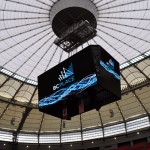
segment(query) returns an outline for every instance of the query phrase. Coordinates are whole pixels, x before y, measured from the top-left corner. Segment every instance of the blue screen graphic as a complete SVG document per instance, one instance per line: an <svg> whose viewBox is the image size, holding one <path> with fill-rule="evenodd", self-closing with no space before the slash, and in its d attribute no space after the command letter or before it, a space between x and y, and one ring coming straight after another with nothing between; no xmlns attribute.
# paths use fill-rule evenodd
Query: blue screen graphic
<svg viewBox="0 0 150 150"><path fill-rule="evenodd" d="M39 107L42 107L54 104L65 99L70 95L75 94L77 94L83 91L88 88L97 84L97 79L96 74L92 74L90 75L89 75L84 78L78 82L76 82L67 87L63 88L62 88L54 93L48 97L44 98L43 99L39 101Z"/></svg>
<svg viewBox="0 0 150 150"><path fill-rule="evenodd" d="M74 74L73 70L73 67L72 62L69 67L67 68L69 69L67 69L63 67L63 71L62 69L61 73L58 78L59 80L60 81L61 81L73 75Z"/></svg>
<svg viewBox="0 0 150 150"><path fill-rule="evenodd" d="M107 72L112 74L117 80L120 80L120 76L112 68L115 65L112 65L112 60L111 63L107 63L106 65L102 60L100 60L100 64ZM112 66L112 67L111 66Z"/></svg>

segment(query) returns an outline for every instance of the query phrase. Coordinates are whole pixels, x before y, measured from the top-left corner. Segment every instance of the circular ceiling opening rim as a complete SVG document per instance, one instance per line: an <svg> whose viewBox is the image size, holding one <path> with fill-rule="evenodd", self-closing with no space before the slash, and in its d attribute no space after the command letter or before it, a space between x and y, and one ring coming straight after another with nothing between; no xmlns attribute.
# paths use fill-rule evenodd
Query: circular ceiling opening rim
<svg viewBox="0 0 150 150"><path fill-rule="evenodd" d="M78 7L83 8L89 11L94 15L97 20L98 16L98 10L95 4L89 0L84 1L86 0L60 0L62 1L57 1L53 6L50 11L50 21L52 25L52 22L57 13L61 12L60 11L70 7Z"/></svg>
<svg viewBox="0 0 150 150"><path fill-rule="evenodd" d="M82 21L88 21L93 28L95 29L97 26L97 22L95 16L88 10L84 8L80 7L68 7L70 8L66 8L62 10L56 14L52 21L52 28L55 34L59 37L63 34L62 33L72 26L74 24L78 23Z"/></svg>

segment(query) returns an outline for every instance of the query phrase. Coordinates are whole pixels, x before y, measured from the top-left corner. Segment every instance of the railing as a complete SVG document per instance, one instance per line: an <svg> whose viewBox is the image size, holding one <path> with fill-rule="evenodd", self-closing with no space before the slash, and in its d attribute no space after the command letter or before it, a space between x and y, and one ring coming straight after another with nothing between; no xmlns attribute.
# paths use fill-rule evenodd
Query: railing
<svg viewBox="0 0 150 150"><path fill-rule="evenodd" d="M40 144L41 143L52 143L59 144L61 140L61 143L74 142L81 141L81 132L77 131L73 131L71 132L65 132L61 134L61 138L59 132L57 133L41 133L39 137L38 137L38 134L28 133L22 133L18 134L17 139L18 143L38 143L38 140ZM89 129L83 129L82 133L83 137L83 141L97 139L103 138L108 137L115 136L123 134L126 134L125 125L124 123L120 123L119 124L111 125L103 128L103 129L100 127L96 127L94 130L93 128ZM149 117L143 117L131 121L127 121L126 123L127 133L133 132L136 131L150 127ZM13 133L8 131L0 131L0 141L5 141L12 142L13 140ZM104 137L103 136L103 131L104 133ZM37 139L39 138L39 140Z"/></svg>

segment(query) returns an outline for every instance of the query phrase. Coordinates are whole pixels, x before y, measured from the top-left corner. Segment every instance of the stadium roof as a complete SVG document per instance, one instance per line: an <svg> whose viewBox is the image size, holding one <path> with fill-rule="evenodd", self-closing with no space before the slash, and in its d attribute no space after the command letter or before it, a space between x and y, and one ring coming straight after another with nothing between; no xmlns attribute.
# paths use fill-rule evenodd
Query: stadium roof
<svg viewBox="0 0 150 150"><path fill-rule="evenodd" d="M85 136L93 133L92 138L99 138L119 134L126 133L143 128L150 127L149 115L150 109L150 103L149 99L150 95L150 24L150 0L104 0L68 0L54 0L0 0L0 7L0 79L0 127L8 136L5 141L12 140L12 131L20 132L32 133L33 139L31 142L36 143L39 134L41 134L41 143L43 138L53 138L55 143L60 143L60 132L63 133L62 138L62 142L70 142L68 137L72 137L72 141L79 141L89 139ZM59 119L49 115L44 114L38 111L37 103L38 101L37 76L71 56L91 44L100 45L121 63L121 76L122 99L118 101L102 107L98 112L95 110L73 117L71 121L66 121L64 129L62 126L63 122ZM56 37L52 27L52 21L55 15L61 10L67 7L74 7L73 6L87 8L95 17L97 21L97 36L92 39L68 54L53 43ZM22 133L20 136L20 142L27 142L26 135ZM0 132L0 139L4 140L3 132ZM71 132L67 135L66 131ZM108 132L108 127L110 132Z"/></svg>
<svg viewBox="0 0 150 150"><path fill-rule="evenodd" d="M16 0L1 0L0 5L0 59L0 66L7 69L12 72L17 74L23 77L31 79L37 82L37 76L66 59L71 55L79 51L90 44L99 44L105 49L122 64L131 59L144 53L145 52L149 51L150 44L150 40L149 7L149 0L135 0L131 1L125 0L126 1L117 0L113 1L109 0L106 1L96 0L91 1L87 0L82 1L76 0L71 0L69 5L67 0L61 0L60 2L55 0L51 1L52 0L31 0L33 1L28 0L24 1ZM54 44L54 40L56 36L53 31L52 26L52 21L55 15L62 9L66 7L79 6L84 8L85 7L91 11L96 18L97 22L97 36L76 49L71 53L67 53L58 47ZM85 4L89 6L84 6Z"/></svg>

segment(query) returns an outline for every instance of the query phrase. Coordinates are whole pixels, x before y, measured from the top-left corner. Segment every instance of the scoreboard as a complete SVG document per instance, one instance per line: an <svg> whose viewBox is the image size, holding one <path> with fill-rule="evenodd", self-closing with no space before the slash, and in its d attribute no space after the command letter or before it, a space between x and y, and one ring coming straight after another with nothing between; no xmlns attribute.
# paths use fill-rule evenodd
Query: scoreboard
<svg viewBox="0 0 150 150"><path fill-rule="evenodd" d="M66 119L70 119L71 117L84 112L94 109L100 109L100 107L104 105L112 102L117 100L121 98L120 77L119 63L107 52L103 48L98 45L91 45L76 54L52 68L38 77L38 82L39 110L48 114L55 116L59 118L64 118L64 111L65 113ZM82 107L82 111L80 110Z"/></svg>

